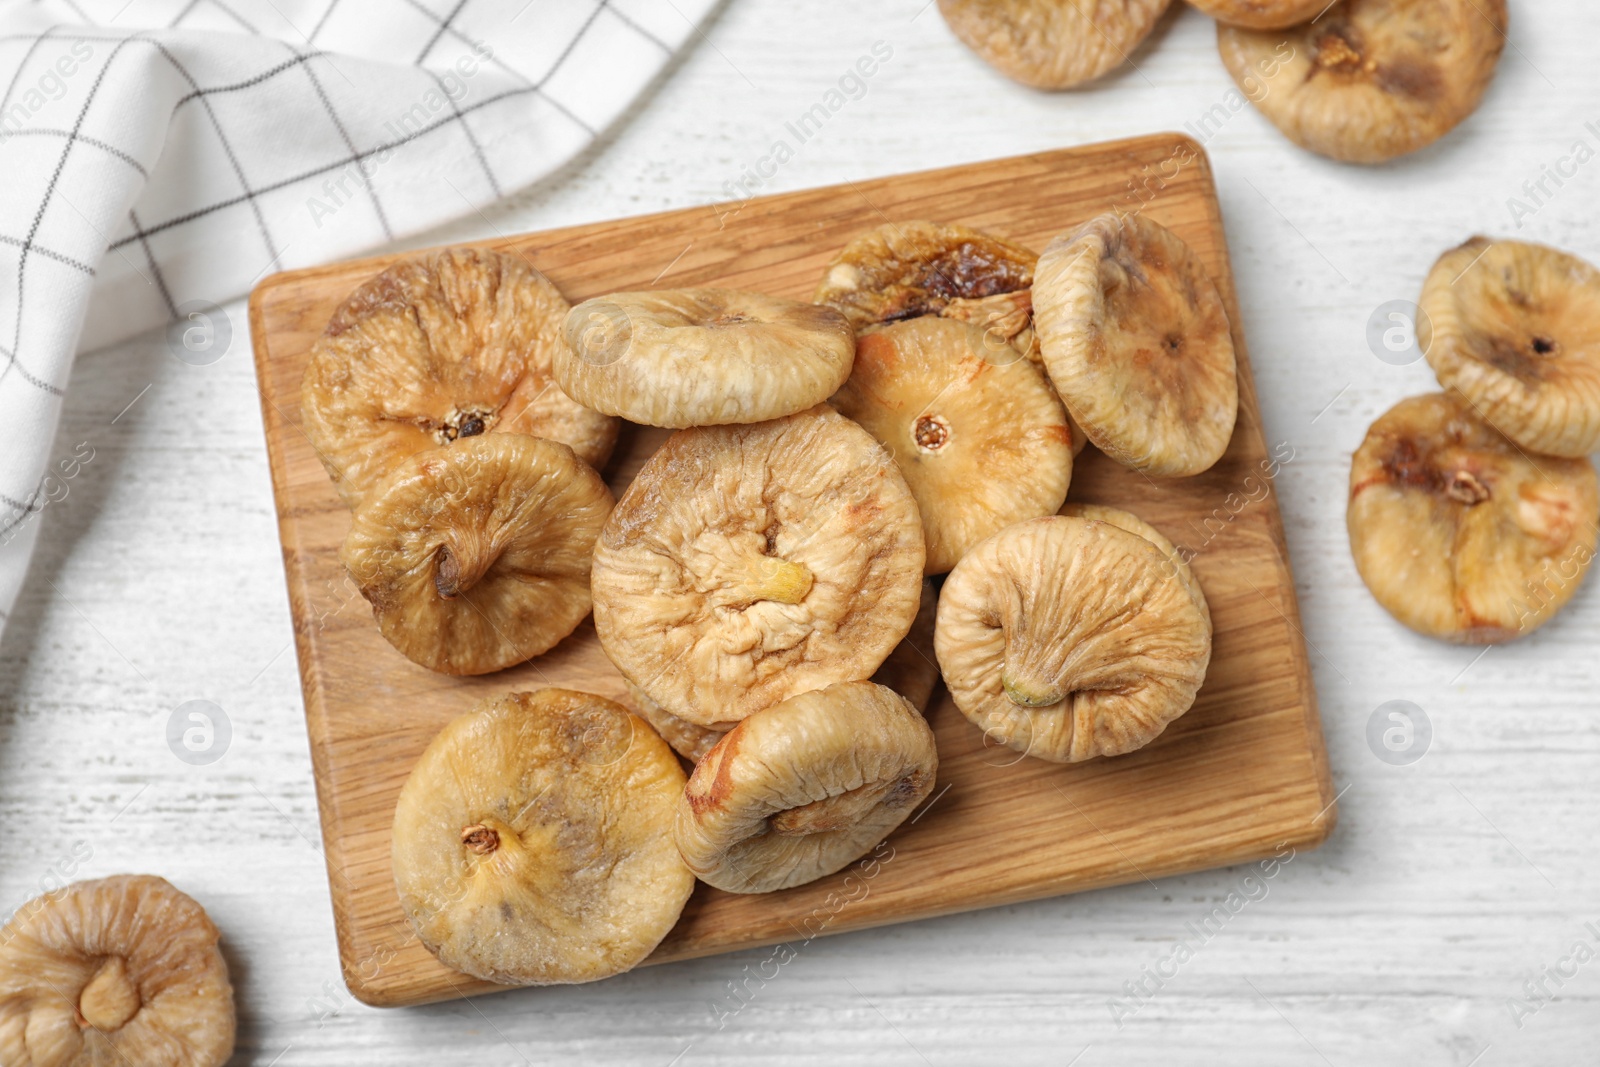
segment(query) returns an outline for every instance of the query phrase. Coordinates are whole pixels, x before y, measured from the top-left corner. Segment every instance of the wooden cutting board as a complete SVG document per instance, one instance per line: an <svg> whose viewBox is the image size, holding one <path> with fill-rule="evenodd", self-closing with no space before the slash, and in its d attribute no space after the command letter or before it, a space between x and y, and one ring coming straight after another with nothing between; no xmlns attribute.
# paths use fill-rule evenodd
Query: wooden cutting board
<svg viewBox="0 0 1600 1067"><path fill-rule="evenodd" d="M716 285L809 299L827 261L850 237L887 221L927 219L978 226L1040 249L1056 234L1107 209L1141 210L1191 243L1219 285L1234 324L1240 376L1239 425L1226 457L1202 477L1160 481L1117 467L1090 448L1075 469L1070 498L1134 510L1191 553L1215 620L1214 660L1196 705L1150 746L1124 757L1061 767L997 748L963 718L940 687L929 711L940 749L939 782L929 803L864 862L807 886L765 896L735 896L699 885L677 926L647 962L657 963L786 942L793 949L812 937L1231 864L1321 844L1336 821L1334 798L1272 479L1293 451L1266 441L1245 349L1212 172L1200 146L1176 134L1156 136L482 242L525 255L573 301L620 289ZM624 689L587 623L543 658L499 674L465 680L438 675L410 663L384 641L336 555L351 522L300 427L299 385L310 347L337 304L357 285L400 257L391 256L275 275L258 286L251 299L252 330L341 958L351 993L373 1006L417 1004L498 989L445 968L417 941L401 911L390 873L389 832L396 796L419 753L442 725L488 695L559 684L625 701ZM665 435L627 426L606 477L619 493Z"/></svg>

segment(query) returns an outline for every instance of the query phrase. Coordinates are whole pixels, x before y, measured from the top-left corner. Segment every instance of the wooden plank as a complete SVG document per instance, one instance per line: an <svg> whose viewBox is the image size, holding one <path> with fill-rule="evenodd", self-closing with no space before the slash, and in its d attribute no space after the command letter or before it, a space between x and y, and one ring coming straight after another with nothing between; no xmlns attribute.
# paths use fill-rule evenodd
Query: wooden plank
<svg viewBox="0 0 1600 1067"><path fill-rule="evenodd" d="M1197 144L1176 134L1156 136L483 242L524 255L574 300L629 287L716 285L808 298L827 260L853 235L885 221L926 218L995 230L1036 248L1074 223L1106 209L1141 210L1188 240L1216 279L1233 320L1240 363L1240 422L1226 457L1200 478L1156 481L1117 467L1090 450L1075 470L1071 499L1126 506L1196 554L1193 565L1210 601L1217 632L1209 677L1194 708L1143 751L1116 759L1059 767L988 745L941 692L929 712L942 754L936 801L881 848L878 862L781 893L745 898L698 886L682 919L648 962L664 962L1197 870L1321 844L1337 815L1272 478L1282 458L1264 440L1209 163ZM484 678L453 679L413 666L383 641L336 555L350 521L299 426L299 384L310 347L336 305L360 282L399 257L391 256L277 275L262 282L251 298L251 321L343 970L353 994L371 1005L416 1004L496 989L445 968L416 941L398 905L389 864L389 829L395 797L418 753L443 723L494 692L558 683L622 699L621 680L600 652L590 624L533 663ZM606 474L619 492L663 438L662 431L629 427Z"/></svg>

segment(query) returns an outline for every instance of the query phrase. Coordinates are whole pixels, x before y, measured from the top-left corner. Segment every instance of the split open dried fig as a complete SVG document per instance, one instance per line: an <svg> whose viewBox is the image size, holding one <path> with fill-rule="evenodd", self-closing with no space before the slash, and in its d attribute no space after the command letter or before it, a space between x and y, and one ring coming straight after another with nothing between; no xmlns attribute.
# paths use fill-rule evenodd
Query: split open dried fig
<svg viewBox="0 0 1600 1067"><path fill-rule="evenodd" d="M1461 394L1481 417L1526 449L1569 458L1585 457L1600 448L1600 271L1575 256L1541 245L1476 237L1441 256L1428 275L1419 307L1418 341L1443 386Z"/></svg>
<svg viewBox="0 0 1600 1067"><path fill-rule="evenodd" d="M555 355L566 347L560 331L569 306L554 285L519 257L473 248L454 248L402 261L361 286L339 307L312 351L302 385L303 426L345 502L354 508L396 463L412 453L483 433L530 434L566 443L594 467L605 463L617 436L617 421L572 401L555 382L550 368Z"/></svg>
<svg viewBox="0 0 1600 1067"><path fill-rule="evenodd" d="M553 688L501 697L449 723L425 750L400 793L393 826L392 859L400 900L421 941L447 965L479 978L512 986L586 982L626 971L644 959L674 925L694 885L671 839L672 812L686 782L679 760L655 732L620 705L591 694Z"/></svg>
<svg viewBox="0 0 1600 1067"><path fill-rule="evenodd" d="M495 434L459 440L448 446L414 454L401 460L358 510L340 553L343 564L372 608L384 637L415 663L448 674L481 674L512 666L548 650L578 626L590 611L589 572L592 548L614 500L600 476L564 445L527 435Z"/></svg>
<svg viewBox="0 0 1600 1067"><path fill-rule="evenodd" d="M1011 338L1026 327L1027 291L1032 282L1036 254L1014 242L962 226L923 221L888 222L855 238L831 261L813 299L843 313L858 332L880 323L944 313L988 327L994 319L1014 327Z"/></svg>
<svg viewBox="0 0 1600 1067"><path fill-rule="evenodd" d="M1280 31L1218 25L1218 44L1224 64L1268 120L1299 146L1340 161L1377 164L1426 146L1450 131L1476 109L1493 75L1505 43L1508 17L1506 0L1340 0L1311 21ZM1259 93L1258 71L1276 69L1270 93Z"/></svg>
<svg viewBox="0 0 1600 1067"><path fill-rule="evenodd" d="M748 426L696 428L675 433L645 464L605 524L595 548L592 584L598 639L621 672L672 714L704 727L730 724L796 693L870 676L907 632L918 607L925 557L917 504L889 454L860 427L824 405L804 413Z"/></svg>
<svg viewBox="0 0 1600 1067"><path fill-rule="evenodd" d="M853 356L853 333L844 318L832 309L772 296L722 289L685 289L616 293L582 302L567 316L564 329L568 345L556 351L555 376L570 395L594 409L648 425L675 428L757 422L802 411L826 399L848 376Z"/></svg>
<svg viewBox="0 0 1600 1067"><path fill-rule="evenodd" d="M1205 676L1211 653L1211 627L1196 598L1176 576L1169 557L1151 541L1106 522L1057 516L1015 524L974 548L951 573L941 593L934 645L946 684L957 707L990 738L1018 751L1053 762L1073 762L1134 751L1152 740L1190 707Z"/></svg>
<svg viewBox="0 0 1600 1067"><path fill-rule="evenodd" d="M1188 0L1192 6L1222 23L1254 29L1280 29L1290 27L1314 18L1329 6L1329 0Z"/></svg>
<svg viewBox="0 0 1600 1067"><path fill-rule="evenodd" d="M1407 398L1375 421L1352 461L1347 519L1352 552L1360 575L1378 602L1399 621L1420 633L1467 645L1503 642L1531 632L1552 617L1577 589L1593 559L1600 516L1600 493L1594 468L1588 460L1547 457L1525 452L1477 417L1458 397L1440 393Z"/></svg>
<svg viewBox="0 0 1600 1067"><path fill-rule="evenodd" d="M226 963L218 948L219 932L200 905L159 877L126 875L75 883L24 903L0 933L0 1061L11 1067L221 1067L233 1054L235 1042L235 1008Z"/></svg>
<svg viewBox="0 0 1600 1067"><path fill-rule="evenodd" d="M871 849L905 819L933 788L938 760L932 729L905 698L873 682L855 681L797 695L744 719L697 764L677 808L673 834L683 858L697 878L735 894L768 892L796 886L836 872Z"/></svg>
<svg viewBox="0 0 1600 1067"><path fill-rule="evenodd" d="M1153 544L1165 555L1174 577L1195 598L1209 630L1212 624L1208 601L1188 562L1170 539L1146 521L1127 511L1103 505L1069 502L1062 507L1059 513L1064 516L1106 523L1139 536Z"/></svg>
<svg viewBox="0 0 1600 1067"><path fill-rule="evenodd" d="M1072 470L1071 438L1064 409L1042 373L1007 344L1001 361L995 362L979 326L927 315L862 333L851 377L833 398L832 405L865 428L889 449L917 500L926 542L928 574L946 573L971 546L1013 522L1055 513L1066 497Z"/></svg>
<svg viewBox="0 0 1600 1067"><path fill-rule="evenodd" d="M1063 89L1100 77L1123 63L1151 31L1170 0L939 0L939 10L955 35L987 62L1017 82L1041 89Z"/></svg>
<svg viewBox="0 0 1600 1067"><path fill-rule="evenodd" d="M1233 434L1238 404L1236 362L1228 316L1220 295L1193 251L1172 232L1141 215L1102 215L1052 242L1040 259L1033 291L1034 322L1051 382L1087 438L1116 462L1153 475L1188 476L1207 470L1223 455Z"/></svg>

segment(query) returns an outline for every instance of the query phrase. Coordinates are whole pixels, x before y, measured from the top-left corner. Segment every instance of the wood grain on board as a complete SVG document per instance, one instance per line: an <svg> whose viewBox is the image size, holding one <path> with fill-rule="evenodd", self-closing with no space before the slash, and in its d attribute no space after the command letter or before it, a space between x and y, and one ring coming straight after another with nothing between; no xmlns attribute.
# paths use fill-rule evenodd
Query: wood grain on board
<svg viewBox="0 0 1600 1067"><path fill-rule="evenodd" d="M1070 766L1048 764L987 743L939 690L930 709L942 760L934 799L875 853L876 861L783 893L740 897L699 885L677 926L647 962L666 962L1186 872L1318 845L1332 829L1336 809L1272 479L1286 454L1265 440L1244 342L1235 326L1240 373L1240 421L1228 453L1211 471L1192 479L1156 480L1118 467L1090 449L1075 469L1070 499L1123 506L1147 519L1188 552L1209 599L1216 629L1213 663L1195 706L1147 748L1128 756ZM415 759L441 726L485 697L512 689L562 684L626 701L621 678L604 658L588 623L546 655L510 671L466 680L434 674L409 662L384 641L336 555L351 521L300 427L299 385L311 345L336 306L355 286L400 257L388 256L272 276L251 297L251 323L342 965L352 993L371 1005L417 1004L498 989L445 968L417 941L400 909L390 870L389 832L395 798ZM1188 240L1217 281L1234 323L1240 321L1210 164L1194 141L1169 134L481 242L523 254L573 301L620 289L713 284L808 299L828 259L851 237L883 222L923 218L992 230L1039 249L1055 234L1102 210L1141 210ZM664 437L663 431L626 426L606 478L619 492Z"/></svg>

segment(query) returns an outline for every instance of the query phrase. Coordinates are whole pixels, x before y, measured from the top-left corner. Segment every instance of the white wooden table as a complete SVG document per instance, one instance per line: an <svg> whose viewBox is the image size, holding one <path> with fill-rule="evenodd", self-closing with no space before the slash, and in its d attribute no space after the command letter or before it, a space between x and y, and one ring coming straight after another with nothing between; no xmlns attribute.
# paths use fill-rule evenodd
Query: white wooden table
<svg viewBox="0 0 1600 1067"><path fill-rule="evenodd" d="M1592 1064L1600 1031L1600 966L1573 944L1600 954L1600 861L1591 845L1600 826L1600 593L1591 582L1555 622L1528 640L1482 654L1413 637L1377 608L1354 574L1342 526L1348 458L1370 421L1400 397L1434 387L1426 365L1390 366L1369 351L1364 326L1380 303L1414 298L1434 256L1473 233L1517 234L1600 259L1600 164L1585 165L1516 230L1506 201L1581 140L1600 150L1600 7L1575 0L1515 4L1511 45L1481 112L1442 144L1387 169L1343 168L1294 149L1249 108L1229 118L1210 139L1269 437L1295 452L1278 482L1343 813L1334 839L1257 886L1241 868L816 941L771 981L748 980L765 951L640 971L596 986L523 991L423 1009L379 1012L352 1001L340 983L274 516L242 303L232 304L233 348L211 367L184 365L154 336L80 358L55 453L95 450L64 501L48 506L35 566L0 650L0 903L6 912L57 879L142 870L163 874L203 901L222 929L239 996L241 1063L292 1065L625 1063L1390 1064ZM1004 81L957 44L925 0L732 0L645 103L576 163L497 209L416 241L427 244L725 200L786 129L881 40L893 54L848 104L759 187L765 193L1196 124L1232 87L1215 53L1212 22L1187 9L1167 20L1130 69L1085 92L1041 96ZM1390 699L1414 700L1432 720L1432 748L1410 767L1380 762L1365 740L1369 715ZM194 698L215 701L232 723L227 754L205 767L177 760L165 739L173 708ZM1167 966L1180 938L1233 891L1253 900L1157 989L1143 969ZM1141 979L1153 994L1117 1024L1110 1003ZM1554 1002L1533 1001L1527 981L1542 981Z"/></svg>

